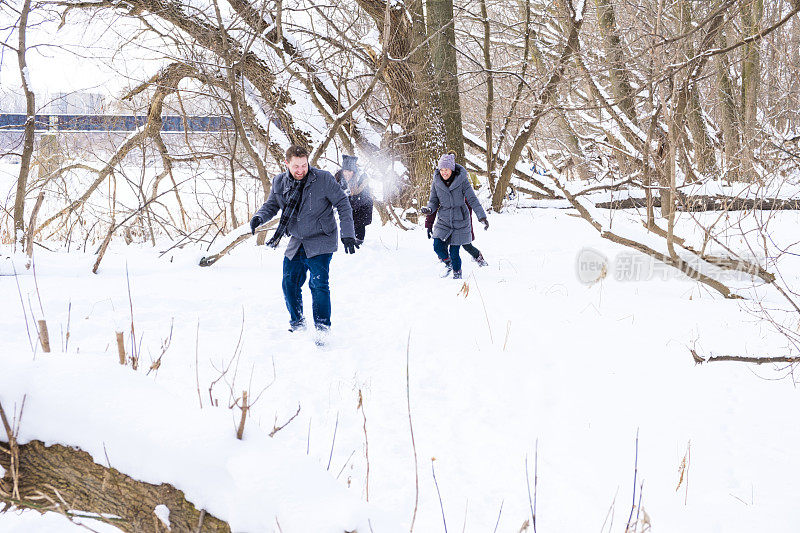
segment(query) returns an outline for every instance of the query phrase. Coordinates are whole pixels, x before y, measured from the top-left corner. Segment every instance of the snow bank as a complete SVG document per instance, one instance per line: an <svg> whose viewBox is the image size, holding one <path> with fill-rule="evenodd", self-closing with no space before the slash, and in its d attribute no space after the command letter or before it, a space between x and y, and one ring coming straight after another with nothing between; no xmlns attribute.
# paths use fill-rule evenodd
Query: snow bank
<svg viewBox="0 0 800 533"><path fill-rule="evenodd" d="M279 525L285 531L339 532L346 530L369 531L370 524L379 531L392 531L394 521L371 509L305 456L293 454L251 424L241 442L236 440L230 411L223 408L201 410L177 397L141 374L115 364L109 356L51 354L39 355L36 361L7 353L2 355L2 372L0 376L0 400L7 411L19 410L24 397L25 401L19 436L21 444L34 440L76 446L90 453L96 462L113 467L139 480L155 484L167 481L184 492L188 500L229 523L234 531L273 531ZM168 509L156 510L155 514L168 524Z"/></svg>

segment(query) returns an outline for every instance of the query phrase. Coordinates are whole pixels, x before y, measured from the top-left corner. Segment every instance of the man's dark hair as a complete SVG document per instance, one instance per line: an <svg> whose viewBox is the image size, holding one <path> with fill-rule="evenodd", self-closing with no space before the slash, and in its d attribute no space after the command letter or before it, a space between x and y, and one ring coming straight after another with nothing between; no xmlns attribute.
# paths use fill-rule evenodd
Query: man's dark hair
<svg viewBox="0 0 800 533"><path fill-rule="evenodd" d="M285 156L286 154L286 161L290 161L293 157L297 157L299 158L306 157L306 159L309 155L307 148L297 145L291 145L286 151Z"/></svg>

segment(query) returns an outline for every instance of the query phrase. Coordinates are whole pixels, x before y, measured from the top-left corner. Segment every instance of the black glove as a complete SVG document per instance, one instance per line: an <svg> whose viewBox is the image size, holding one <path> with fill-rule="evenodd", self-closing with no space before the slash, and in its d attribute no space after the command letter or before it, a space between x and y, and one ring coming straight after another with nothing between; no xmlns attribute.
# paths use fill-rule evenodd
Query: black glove
<svg viewBox="0 0 800 533"><path fill-rule="evenodd" d="M360 247L360 246L354 237L343 237L341 240L344 246L346 253L351 254L355 253L355 249Z"/></svg>
<svg viewBox="0 0 800 533"><path fill-rule="evenodd" d="M262 221L260 217L256 215L252 218L250 222L251 232L254 235L256 228L262 224Z"/></svg>
<svg viewBox="0 0 800 533"><path fill-rule="evenodd" d="M427 207L424 207L420 208L420 212L425 215L427 215L431 214L432 210L426 206Z"/></svg>
<svg viewBox="0 0 800 533"><path fill-rule="evenodd" d="M489 229L489 223L487 218L484 218L478 221L481 222L484 224L484 229L487 230Z"/></svg>
<svg viewBox="0 0 800 533"><path fill-rule="evenodd" d="M428 239L431 239L432 237L432 228L426 228L427 230L427 235Z"/></svg>

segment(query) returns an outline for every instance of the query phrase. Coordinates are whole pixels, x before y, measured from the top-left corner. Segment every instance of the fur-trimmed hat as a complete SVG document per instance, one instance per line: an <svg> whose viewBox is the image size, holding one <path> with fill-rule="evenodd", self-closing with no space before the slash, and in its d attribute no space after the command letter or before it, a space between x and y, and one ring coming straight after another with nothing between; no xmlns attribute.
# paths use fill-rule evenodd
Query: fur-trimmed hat
<svg viewBox="0 0 800 533"><path fill-rule="evenodd" d="M349 155L342 155L342 170L349 170L357 173L357 165L358 157Z"/></svg>
<svg viewBox="0 0 800 533"><path fill-rule="evenodd" d="M449 153L441 156L438 162L438 169L448 168L452 171L456 170L455 169L455 154Z"/></svg>

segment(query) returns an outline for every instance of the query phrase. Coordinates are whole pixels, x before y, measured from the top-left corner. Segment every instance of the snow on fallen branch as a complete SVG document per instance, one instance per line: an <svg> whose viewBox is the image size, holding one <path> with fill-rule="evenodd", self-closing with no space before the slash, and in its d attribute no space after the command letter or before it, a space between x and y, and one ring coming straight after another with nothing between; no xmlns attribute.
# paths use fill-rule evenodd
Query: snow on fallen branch
<svg viewBox="0 0 800 533"><path fill-rule="evenodd" d="M711 362L718 362L723 361L738 362L753 363L759 365L769 363L785 363L794 364L800 362L800 356L753 357L749 356L725 355L712 355L704 358L697 353L694 349L689 349L696 364L701 364Z"/></svg>
<svg viewBox="0 0 800 533"><path fill-rule="evenodd" d="M232 251L235 247L249 239L252 235L250 229L249 224L244 224L236 230L231 232L221 243L222 249L210 255L202 257L199 262L199 266L204 267L210 266ZM256 229L256 233L265 232L277 226L280 219L276 218L264 224L263 224Z"/></svg>

